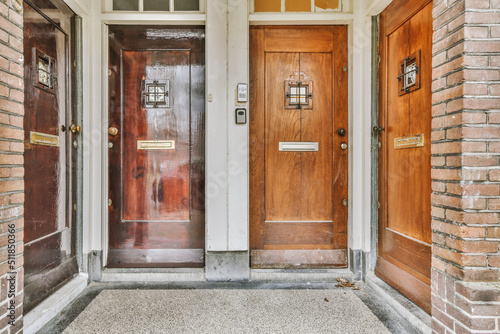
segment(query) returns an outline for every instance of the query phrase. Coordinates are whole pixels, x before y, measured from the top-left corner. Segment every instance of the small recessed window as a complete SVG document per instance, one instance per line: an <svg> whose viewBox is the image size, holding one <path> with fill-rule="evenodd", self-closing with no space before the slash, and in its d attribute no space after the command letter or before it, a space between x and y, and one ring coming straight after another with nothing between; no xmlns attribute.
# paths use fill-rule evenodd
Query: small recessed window
<svg viewBox="0 0 500 334"><path fill-rule="evenodd" d="M398 77L398 83L399 95L402 95L418 89L420 88L420 50L411 55L400 62L400 69Z"/></svg>
<svg viewBox="0 0 500 334"><path fill-rule="evenodd" d="M143 108L170 108L169 84L169 80L144 80L142 83L142 102Z"/></svg>
<svg viewBox="0 0 500 334"><path fill-rule="evenodd" d="M138 0L113 0L113 10L120 11L138 11L139 9L139 4Z"/></svg>
<svg viewBox="0 0 500 334"><path fill-rule="evenodd" d="M39 88L50 92L54 92L55 86L56 77L55 70L55 59L35 48L33 48L33 53L34 85Z"/></svg>
<svg viewBox="0 0 500 334"><path fill-rule="evenodd" d="M312 81L303 81L285 80L285 109L312 109Z"/></svg>

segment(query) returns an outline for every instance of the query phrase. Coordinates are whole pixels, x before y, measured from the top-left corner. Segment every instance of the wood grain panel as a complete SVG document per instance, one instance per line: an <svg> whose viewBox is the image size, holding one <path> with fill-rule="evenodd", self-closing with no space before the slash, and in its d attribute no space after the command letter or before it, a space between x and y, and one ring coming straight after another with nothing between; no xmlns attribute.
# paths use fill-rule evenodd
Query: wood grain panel
<svg viewBox="0 0 500 334"><path fill-rule="evenodd" d="M398 28L404 23L408 21L411 17L421 9L427 5L431 1L427 0L407 1L402 0L398 1L393 1L381 14L381 18L384 22L385 30L388 35Z"/></svg>
<svg viewBox="0 0 500 334"><path fill-rule="evenodd" d="M304 26L299 28L289 27L266 26L265 31L265 52L326 52L330 53L334 51L334 46L332 42L334 37L332 27L318 27Z"/></svg>
<svg viewBox="0 0 500 334"><path fill-rule="evenodd" d="M24 127L25 133L24 142L25 192L24 215L24 255L25 291L23 307L26 313L31 310L63 284L72 278L78 273L75 254L76 221L71 220L68 208L71 204L69 195L73 174L72 155L75 151L67 144L78 137L64 130L70 126L71 104L69 56L70 34L51 22L30 4L25 2L24 7L23 39L24 43ZM53 89L40 84L37 77L39 59L50 56L54 67L54 78ZM59 137L59 147L50 147L30 143L30 131L39 132ZM57 16L60 24L69 28L71 18L59 6L51 8L51 14Z"/></svg>
<svg viewBox="0 0 500 334"><path fill-rule="evenodd" d="M299 72L299 53L266 53L265 60L266 73L265 82L266 87L265 98L265 199L266 220L288 220L300 218L301 208L300 203L303 198L300 191L301 187L301 152L279 152L279 142L288 142L301 141L301 110L284 110L284 82L295 72Z"/></svg>
<svg viewBox="0 0 500 334"><path fill-rule="evenodd" d="M308 245L319 247L319 245L328 245L328 249L333 249L333 223L265 223L264 228L264 243L267 245L281 245L286 249L296 249L294 245Z"/></svg>
<svg viewBox="0 0 500 334"><path fill-rule="evenodd" d="M407 183L410 172L409 163L410 165L409 156L410 149L406 149L394 150L394 138L404 136L409 136L409 114L408 110L409 104L409 94L399 96L398 82L398 78L400 67L400 61L408 57L410 53L409 38L409 21L387 37L388 47L387 62L392 65L388 67L387 75L388 97L389 103L387 108L387 118L388 116L386 131L383 135L387 135L387 146L385 147L390 163L387 167L387 181L390 186L390 190L387 194L388 212L387 227L402 233L412 233L412 230L408 230L408 220L413 218L410 213L414 210L411 200L413 189L408 189Z"/></svg>
<svg viewBox="0 0 500 334"><path fill-rule="evenodd" d="M260 249L264 247L263 238L263 226L265 219L265 160L264 156L265 152L265 119L264 115L265 79L264 27L250 27L250 55L249 59L250 81L249 126L250 137L249 164L249 217L250 239L250 249Z"/></svg>
<svg viewBox="0 0 500 334"><path fill-rule="evenodd" d="M431 254L431 246L418 240L409 238L405 236L390 230L391 229L384 229L383 233L384 243L384 254L391 257L419 273L424 276L419 279L426 281L425 277L430 278Z"/></svg>
<svg viewBox="0 0 500 334"><path fill-rule="evenodd" d="M195 267L203 267L204 263L204 249L111 249L109 252L110 260L108 263L108 267L122 268L149 268L147 267L164 268Z"/></svg>
<svg viewBox="0 0 500 334"><path fill-rule="evenodd" d="M347 250L287 250L289 251L279 250L269 251L253 250L251 253L251 267L263 269L272 268L291 268L296 267L301 268L305 267L312 268L339 267L344 267L347 260Z"/></svg>
<svg viewBox="0 0 500 334"><path fill-rule="evenodd" d="M347 152L340 149L341 140L347 142L347 136L340 139L336 128L347 127L347 70L347 27L251 27L250 89L250 237L252 250L262 252L250 262L252 266L259 267L259 261L267 256L265 252L281 251L282 264L264 264L277 267L293 267L293 257L301 250L336 249L345 250L347 245L347 208L342 205L343 198L347 198ZM298 81L312 81L313 108L285 109L285 82L293 76ZM318 142L319 148L317 152L279 152L279 142L302 142L303 141ZM317 267L334 265L323 263L319 256L315 265L313 261L301 263L305 267ZM290 35L299 38L309 35L298 48L289 41ZM348 264L346 260L334 266Z"/></svg>
<svg viewBox="0 0 500 334"><path fill-rule="evenodd" d="M409 176L409 183L414 191L414 196L412 200L413 211L412 230L418 239L430 244L432 243L431 219L431 195L432 191L431 174L431 136L432 94L428 93L432 91L432 39L433 27L432 4L428 4L410 19L409 37L412 42L410 45L410 54L420 52L421 56L420 69L421 81L420 79L421 88L409 94L409 106L410 134L424 134L425 138L425 144L423 148L416 150L409 150L409 161L411 162L413 171Z"/></svg>
<svg viewBox="0 0 500 334"><path fill-rule="evenodd" d="M428 313L431 313L431 290L430 285L425 283L390 263L382 257L378 257L375 271L376 275L381 278L416 304Z"/></svg>
<svg viewBox="0 0 500 334"><path fill-rule="evenodd" d="M110 66L112 73L109 77L110 109L109 124L120 129L117 136L109 136L109 141L114 144L109 151L110 183L109 187L112 204L109 208L109 243L108 266L119 267L175 267L203 265L203 259L194 261L192 255L195 249L204 249L204 84L204 29L194 27L136 27L134 31L131 27L115 26L110 29ZM170 107L145 108L141 102L141 92L143 80L169 80L169 91ZM175 140L174 150L137 150L137 140ZM146 43L142 40L144 35L166 37ZM145 49L128 49L135 42Z"/></svg>
<svg viewBox="0 0 500 334"><path fill-rule="evenodd" d="M300 141L309 142L318 142L319 146L318 152L307 152L301 153L300 168L301 175L300 194L301 199L297 206L300 210L300 220L332 220L333 212L332 202L333 192L333 119L332 115L333 97L331 93L333 89L332 73L333 61L331 53L300 53L300 70L314 80L313 93L313 109L300 109L300 120L301 126Z"/></svg>
<svg viewBox="0 0 500 334"><path fill-rule="evenodd" d="M347 249L347 231L348 207L343 204L344 199L349 200L348 177L348 172L349 168L348 163L348 151L341 148L342 143L349 145L349 139L348 104L348 82L349 74L347 70L348 66L348 35L347 26L334 26L333 28L335 49L333 53L333 94L334 112L333 135L333 194L332 198L333 204L334 236L334 248L341 249ZM346 133L343 137L338 134L338 129L345 129Z"/></svg>
<svg viewBox="0 0 500 334"><path fill-rule="evenodd" d="M430 202L431 187L430 166L431 92L432 36L432 4L429 0L407 2L402 0L396 0L381 14L380 25L379 110L379 122L386 129L379 136L382 148L379 152L379 228L378 259L376 267L376 274L429 313L430 310L431 229ZM422 88L400 95L397 78L401 70L400 62L419 49L422 56L419 70ZM394 149L394 137L425 134L425 146L420 148Z"/></svg>
<svg viewBox="0 0 500 334"><path fill-rule="evenodd" d="M148 221L189 219L190 199L189 193L190 177L190 113L185 111L190 109L190 51L123 51L122 56L123 71L128 74L123 77L123 90L128 98L124 100L121 132L123 165L122 170L123 193L129 196L123 196L122 219ZM141 105L141 80L164 80L168 78L170 82L170 108L143 109ZM175 140L175 150L137 150L137 140Z"/></svg>

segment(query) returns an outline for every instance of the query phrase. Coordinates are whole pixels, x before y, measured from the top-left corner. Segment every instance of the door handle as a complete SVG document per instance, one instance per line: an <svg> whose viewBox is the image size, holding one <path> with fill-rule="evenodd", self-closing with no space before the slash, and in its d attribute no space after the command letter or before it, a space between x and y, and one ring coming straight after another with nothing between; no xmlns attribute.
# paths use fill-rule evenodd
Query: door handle
<svg viewBox="0 0 500 334"><path fill-rule="evenodd" d="M115 127L110 127L108 130L109 134L113 136L116 136L118 133L118 129Z"/></svg>
<svg viewBox="0 0 500 334"><path fill-rule="evenodd" d="M380 126L374 126L372 130L374 134L380 134L383 130L384 132L384 127L383 127L379 125Z"/></svg>
<svg viewBox="0 0 500 334"><path fill-rule="evenodd" d="M81 126L79 125L72 124L70 128L70 129L72 133L81 132Z"/></svg>

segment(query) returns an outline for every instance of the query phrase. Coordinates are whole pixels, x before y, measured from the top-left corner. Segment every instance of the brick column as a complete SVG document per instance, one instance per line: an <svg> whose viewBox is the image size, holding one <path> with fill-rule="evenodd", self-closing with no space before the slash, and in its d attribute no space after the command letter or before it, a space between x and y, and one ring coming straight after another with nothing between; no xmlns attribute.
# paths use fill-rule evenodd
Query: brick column
<svg viewBox="0 0 500 334"><path fill-rule="evenodd" d="M23 36L23 15L15 9L13 0L0 0L0 283L0 333L17 333L22 331L23 295L23 240L24 222L23 218L24 190L24 169L23 162L24 142L23 120L24 110L23 103L24 99Z"/></svg>
<svg viewBox="0 0 500 334"><path fill-rule="evenodd" d="M500 70L500 0L434 0L433 70L432 173L433 184L432 205L433 254L432 263L432 312L434 333L500 333L500 286L499 281L500 255L499 251L500 231Z"/></svg>

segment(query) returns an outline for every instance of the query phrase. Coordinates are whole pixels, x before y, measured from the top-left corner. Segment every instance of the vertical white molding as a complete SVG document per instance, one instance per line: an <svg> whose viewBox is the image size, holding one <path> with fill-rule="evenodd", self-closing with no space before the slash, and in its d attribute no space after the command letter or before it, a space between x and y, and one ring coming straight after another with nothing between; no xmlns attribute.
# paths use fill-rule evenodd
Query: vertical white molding
<svg viewBox="0 0 500 334"><path fill-rule="evenodd" d="M365 251L370 251L370 218L371 168L370 163L371 109L371 93L370 89L371 81L370 61L371 53L371 23L365 13L365 9L362 1L354 1L354 16L352 34L352 78L353 82L352 95L352 159L353 163L352 174L352 198L351 202L352 214L351 228L349 232L350 248L357 250L361 249Z"/></svg>
<svg viewBox="0 0 500 334"><path fill-rule="evenodd" d="M102 239L103 223L102 209L103 203L102 195L104 186L103 188L102 176L103 170L107 167L102 164L102 157L103 137L101 134L101 129L102 115L101 111L103 95L101 89L102 72L101 67L102 55L103 55L101 46L102 36L102 25L100 21L101 7L101 0L91 0L90 6L91 20L90 28L88 32L92 41L93 41L89 49L90 61L90 72L89 79L91 83L90 94L90 105L89 126L86 131L87 137L85 141L85 150L86 158L89 162L89 172L87 180L90 186L89 191L89 208L90 212L88 224L90 237L91 241L89 250L99 250L103 249Z"/></svg>
<svg viewBox="0 0 500 334"><path fill-rule="evenodd" d="M228 130L227 103L228 99L227 92L227 59L228 55L227 44L228 28L227 24L228 0L207 0L206 41L206 153L206 167L205 182L206 201L205 205L206 215L206 251L228 251Z"/></svg>
<svg viewBox="0 0 500 334"><path fill-rule="evenodd" d="M91 46L90 41L90 33L91 27L90 16L90 7L89 0L64 0L65 3L78 15L82 18L82 49L83 55L82 59L83 63L83 81L82 85L83 91L83 104L82 127L84 130L84 135L82 143L84 146L83 173L84 182L83 183L82 209L83 229L83 239L82 250L84 254L90 253L91 248L90 225L89 223L91 219L90 214L90 183L87 181L90 174L90 170L88 146L87 129L90 129L90 114L91 106L90 101L91 97L90 90L90 68L91 64L89 54Z"/></svg>
<svg viewBox="0 0 500 334"><path fill-rule="evenodd" d="M83 104L82 127L84 130L84 139L83 143L84 147L83 172L83 187L82 206L83 204L82 215L83 229L82 234L83 238L82 249L83 254L88 254L91 250L91 244L90 223L91 219L90 200L90 182L87 182L90 174L90 162L88 158L85 154L89 154L85 147L87 141L85 137L85 129L90 129L91 93L91 83L90 74L91 64L90 57L86 57L90 52L91 47L90 38L91 20L89 15L82 16L82 24L83 54L82 58L83 62ZM85 258L83 263L86 263Z"/></svg>
<svg viewBox="0 0 500 334"><path fill-rule="evenodd" d="M236 92L238 83L248 83L249 77L249 33L247 0L228 0L228 7L228 85L228 108L227 112L229 145L228 146L228 176L229 180L228 189L228 251L243 251L248 250L249 230L248 220L249 210L249 163L248 156L249 138L248 115L248 103L237 103ZM247 109L247 125L235 125L235 109L238 107Z"/></svg>
<svg viewBox="0 0 500 334"><path fill-rule="evenodd" d="M364 73L363 81L364 89L364 103L363 107L364 113L364 133L365 133L363 145L364 163L364 184L363 201L365 209L365 214L363 218L363 231L362 250L368 252L371 250L371 236L372 230L371 221L371 192L373 192L371 178L371 158L372 114L371 104L372 100L371 90L372 80L371 60L372 54L372 46L371 42L372 38L372 24L371 17L364 13L363 20L363 32L365 45L364 46L364 65L363 63Z"/></svg>

